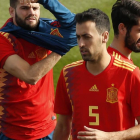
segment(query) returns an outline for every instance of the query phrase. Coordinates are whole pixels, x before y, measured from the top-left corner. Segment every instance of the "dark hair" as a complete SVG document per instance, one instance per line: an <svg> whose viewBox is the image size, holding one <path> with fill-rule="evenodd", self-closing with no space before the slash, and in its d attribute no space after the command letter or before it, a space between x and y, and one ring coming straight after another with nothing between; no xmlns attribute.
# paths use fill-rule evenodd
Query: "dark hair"
<svg viewBox="0 0 140 140"><path fill-rule="evenodd" d="M117 0L115 4L113 5L111 14L112 22L115 36L119 34L118 27L119 24L122 23L124 24L128 32L130 32L132 28L134 25L138 25L138 22L140 18L140 2L133 0Z"/></svg>
<svg viewBox="0 0 140 140"><path fill-rule="evenodd" d="M18 1L19 0L10 0L10 6L14 8L16 8Z"/></svg>
<svg viewBox="0 0 140 140"><path fill-rule="evenodd" d="M92 21L95 22L96 28L97 30L100 34L104 32L104 31L108 31L109 33L110 29L110 22L108 17L105 13L98 9L94 8L92 8L88 9L88 10L81 13L76 14L75 18L76 22L76 23L80 24L88 21Z"/></svg>

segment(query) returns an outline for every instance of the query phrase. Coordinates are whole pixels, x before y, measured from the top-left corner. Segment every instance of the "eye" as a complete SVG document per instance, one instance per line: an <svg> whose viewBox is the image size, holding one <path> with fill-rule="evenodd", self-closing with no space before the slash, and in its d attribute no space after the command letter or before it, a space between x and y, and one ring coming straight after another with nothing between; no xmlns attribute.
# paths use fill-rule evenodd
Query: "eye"
<svg viewBox="0 0 140 140"><path fill-rule="evenodd" d="M28 8L30 7L24 6L22 7L21 8L21 9L26 10L30 9Z"/></svg>
<svg viewBox="0 0 140 140"><path fill-rule="evenodd" d="M80 36L77 36L77 40L81 39L80 38Z"/></svg>
<svg viewBox="0 0 140 140"><path fill-rule="evenodd" d="M40 9L38 7L34 7L33 9L34 11Z"/></svg>
<svg viewBox="0 0 140 140"><path fill-rule="evenodd" d="M88 36L84 36L85 39L90 39L92 37Z"/></svg>

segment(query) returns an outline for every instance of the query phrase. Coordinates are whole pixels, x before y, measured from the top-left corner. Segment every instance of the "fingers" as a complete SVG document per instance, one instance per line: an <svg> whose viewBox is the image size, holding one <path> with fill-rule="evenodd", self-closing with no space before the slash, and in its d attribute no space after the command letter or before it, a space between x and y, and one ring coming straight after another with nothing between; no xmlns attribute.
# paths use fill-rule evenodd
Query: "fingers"
<svg viewBox="0 0 140 140"><path fill-rule="evenodd" d="M97 139L93 136L77 136L77 139L82 140L95 140Z"/></svg>
<svg viewBox="0 0 140 140"><path fill-rule="evenodd" d="M79 131L78 134L77 139L82 140L96 140L96 132L95 134L96 129L94 129L84 126L84 129L87 131Z"/></svg>
<svg viewBox="0 0 140 140"><path fill-rule="evenodd" d="M86 140L94 140L95 138L95 133L87 131L82 131L78 132L78 134L77 139Z"/></svg>
<svg viewBox="0 0 140 140"><path fill-rule="evenodd" d="M83 136L95 136L95 133L93 132L85 131L82 131L78 132L78 135Z"/></svg>
<svg viewBox="0 0 140 140"><path fill-rule="evenodd" d="M95 131L97 129L94 129L84 126L84 129L88 131Z"/></svg>

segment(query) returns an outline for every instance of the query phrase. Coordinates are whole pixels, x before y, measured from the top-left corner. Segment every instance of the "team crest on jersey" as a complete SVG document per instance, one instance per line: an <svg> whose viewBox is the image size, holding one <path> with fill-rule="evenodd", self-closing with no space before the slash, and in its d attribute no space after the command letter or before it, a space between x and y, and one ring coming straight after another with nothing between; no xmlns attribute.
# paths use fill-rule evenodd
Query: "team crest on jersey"
<svg viewBox="0 0 140 140"><path fill-rule="evenodd" d="M112 84L112 87L108 88L107 91L107 95L106 102L113 103L118 102L118 89L114 87L114 84Z"/></svg>
<svg viewBox="0 0 140 140"><path fill-rule="evenodd" d="M60 34L60 33L58 28L54 29L50 29L52 30L50 34L53 35L58 36L62 38L64 37Z"/></svg>

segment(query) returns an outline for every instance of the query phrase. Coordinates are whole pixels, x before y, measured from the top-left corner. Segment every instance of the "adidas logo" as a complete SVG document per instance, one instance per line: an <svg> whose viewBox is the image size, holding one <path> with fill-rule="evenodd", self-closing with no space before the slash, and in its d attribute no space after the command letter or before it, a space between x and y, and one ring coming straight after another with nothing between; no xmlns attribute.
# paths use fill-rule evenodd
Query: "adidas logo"
<svg viewBox="0 0 140 140"><path fill-rule="evenodd" d="M28 55L28 58L36 58L35 54L32 52Z"/></svg>
<svg viewBox="0 0 140 140"><path fill-rule="evenodd" d="M98 92L99 92L99 91L96 85L92 86L89 90L89 91Z"/></svg>

